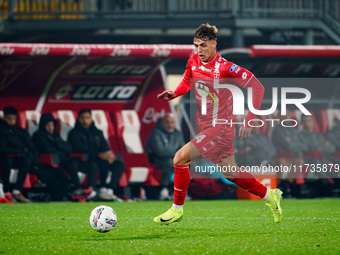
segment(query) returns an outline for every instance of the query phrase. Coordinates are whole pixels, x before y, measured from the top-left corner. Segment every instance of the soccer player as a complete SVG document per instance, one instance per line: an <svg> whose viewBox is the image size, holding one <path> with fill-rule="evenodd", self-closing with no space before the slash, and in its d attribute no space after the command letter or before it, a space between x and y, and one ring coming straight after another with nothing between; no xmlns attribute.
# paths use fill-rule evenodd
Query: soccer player
<svg viewBox="0 0 340 255"><path fill-rule="evenodd" d="M166 212L154 218L154 222L164 225L181 221L183 216L183 206L190 180L189 164L192 162L201 158L207 158L227 171L222 171L224 177L250 192L266 201L266 205L270 208L273 214L275 222L281 222L282 212L280 201L282 193L279 189L268 189L261 183L250 173L238 167L234 158L234 151L232 143L235 135L235 125L212 125L213 119L224 119L231 123L234 119L232 106L233 98L231 92L227 89L216 89L220 91L214 95L213 100L206 100L207 104L206 109L207 114L203 115L199 111L198 118L197 117L201 132L177 152L173 160L175 176L174 177L174 202L171 208ZM264 89L262 85L251 72L233 63L226 60L220 56L216 49L217 41L217 28L208 24L201 24L194 34L193 42L196 50L189 58L183 79L175 91L165 91L157 96L160 99L171 100L186 93L192 88L194 88L195 96L200 109L202 105L203 97L208 98L201 92L203 91L211 93L216 91L212 86L207 84L212 80L214 84L217 79L226 79L230 82L234 81L237 85L247 89L252 88L252 99L254 108L259 109L263 100ZM244 140L250 137L251 129L249 123L256 117L250 110L243 125L239 130L239 139ZM198 81L195 85L191 86L189 81L194 80L201 79L209 82L203 83Z"/></svg>

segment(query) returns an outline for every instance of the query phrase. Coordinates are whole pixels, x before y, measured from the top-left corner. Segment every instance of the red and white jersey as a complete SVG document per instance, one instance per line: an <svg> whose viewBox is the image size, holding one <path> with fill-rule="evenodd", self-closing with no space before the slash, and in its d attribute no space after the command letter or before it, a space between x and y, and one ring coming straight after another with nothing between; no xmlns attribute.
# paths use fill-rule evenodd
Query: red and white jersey
<svg viewBox="0 0 340 255"><path fill-rule="evenodd" d="M202 62L197 53L193 53L189 58L182 82L179 85L174 92L179 96L187 92L193 88L198 106L198 121L202 130L213 125L213 119L221 119L231 121L231 120L235 121L233 113L233 96L229 89L222 89L214 88L214 82L225 83L246 88L253 87L253 104L255 109L259 109L263 99L264 88L251 72L223 58L217 53L214 59L208 62ZM202 97L206 97L206 115L201 115ZM249 112L245 120L245 126L249 127L248 121L254 119L255 115Z"/></svg>

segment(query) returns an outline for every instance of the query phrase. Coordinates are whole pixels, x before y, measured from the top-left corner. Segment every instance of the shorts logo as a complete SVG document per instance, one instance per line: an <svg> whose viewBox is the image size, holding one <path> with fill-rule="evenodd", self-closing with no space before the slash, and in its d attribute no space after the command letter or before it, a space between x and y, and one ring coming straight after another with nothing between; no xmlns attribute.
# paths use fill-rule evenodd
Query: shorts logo
<svg viewBox="0 0 340 255"><path fill-rule="evenodd" d="M233 64L230 68L229 72L230 70L230 72L234 72L239 66L235 64Z"/></svg>
<svg viewBox="0 0 340 255"><path fill-rule="evenodd" d="M196 68L196 66L192 66L192 70L195 70Z"/></svg>

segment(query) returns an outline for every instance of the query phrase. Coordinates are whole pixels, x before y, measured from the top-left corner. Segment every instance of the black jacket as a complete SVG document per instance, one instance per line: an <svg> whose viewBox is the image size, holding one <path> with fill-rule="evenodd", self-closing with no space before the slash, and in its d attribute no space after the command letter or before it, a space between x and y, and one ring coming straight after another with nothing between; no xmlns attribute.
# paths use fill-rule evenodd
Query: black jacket
<svg viewBox="0 0 340 255"><path fill-rule="evenodd" d="M89 159L95 160L100 152L104 152L110 150L110 148L106 140L103 135L102 131L95 127L94 123L87 129L82 128L79 122L77 121L74 128L69 132L68 137L68 143L72 146L73 152L78 153L86 153L89 155Z"/></svg>
<svg viewBox="0 0 340 255"><path fill-rule="evenodd" d="M45 153L58 154L61 160L62 159L66 157L72 152L72 148L69 144L62 140L60 136L56 131L52 134L48 133L45 128L45 125L49 122L54 122L55 128L57 123L52 114L46 113L41 116L39 124L39 130L36 131L33 136L33 141L38 149L40 153Z"/></svg>
<svg viewBox="0 0 340 255"><path fill-rule="evenodd" d="M38 152L32 140L27 131L16 125L12 126L8 125L3 119L0 119L0 153L3 157L7 154L19 154L29 156L33 160L37 160L38 156Z"/></svg>

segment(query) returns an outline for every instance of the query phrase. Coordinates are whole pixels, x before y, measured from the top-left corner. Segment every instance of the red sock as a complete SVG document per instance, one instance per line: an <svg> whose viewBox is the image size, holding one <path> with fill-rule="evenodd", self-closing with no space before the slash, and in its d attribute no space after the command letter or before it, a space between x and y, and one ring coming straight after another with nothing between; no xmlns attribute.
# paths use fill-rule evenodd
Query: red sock
<svg viewBox="0 0 340 255"><path fill-rule="evenodd" d="M185 195L186 197L188 186L189 188L190 181L190 177L189 166L187 165L177 165L173 164L174 166L174 204L179 205L183 205L185 200Z"/></svg>
<svg viewBox="0 0 340 255"><path fill-rule="evenodd" d="M266 195L267 189L263 184L256 179L254 175L240 168L239 172L237 174L234 178L229 181L231 181L253 194L262 198Z"/></svg>

